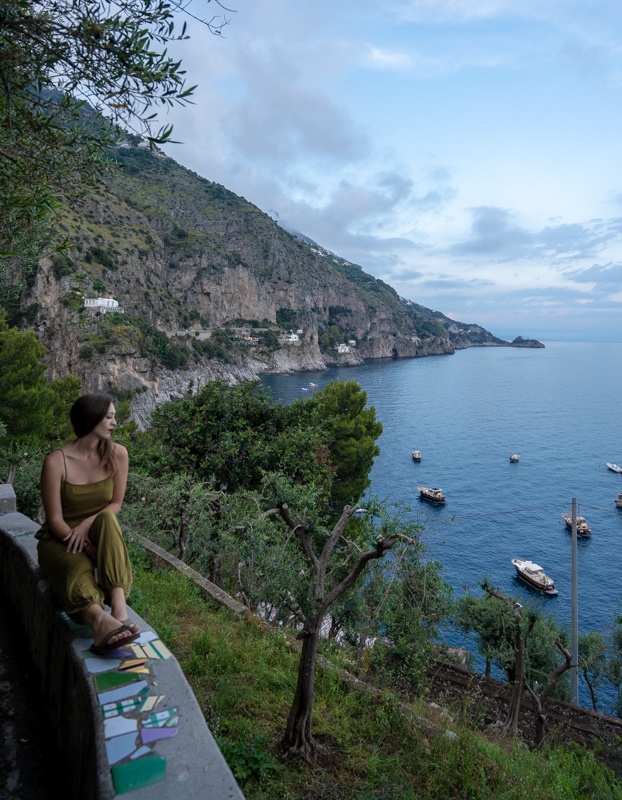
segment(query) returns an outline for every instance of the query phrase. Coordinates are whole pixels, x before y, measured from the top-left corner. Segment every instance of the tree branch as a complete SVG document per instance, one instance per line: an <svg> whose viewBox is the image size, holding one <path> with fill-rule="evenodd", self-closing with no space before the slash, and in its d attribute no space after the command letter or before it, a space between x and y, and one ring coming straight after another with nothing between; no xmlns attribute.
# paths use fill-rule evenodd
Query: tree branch
<svg viewBox="0 0 622 800"><path fill-rule="evenodd" d="M309 538L310 528L307 522L296 522L291 515L288 504L284 503L279 507L279 512L283 520L292 531L298 535L302 549L309 562L315 576L319 577L320 564L311 546Z"/></svg>
<svg viewBox="0 0 622 800"><path fill-rule="evenodd" d="M352 585L360 575L367 564L370 560L383 557L386 551L392 548L396 541L397 537L392 536L387 539L379 539L375 548L362 554L357 563L350 573L335 587L326 596L322 602L321 609L321 613L325 613L326 609Z"/></svg>

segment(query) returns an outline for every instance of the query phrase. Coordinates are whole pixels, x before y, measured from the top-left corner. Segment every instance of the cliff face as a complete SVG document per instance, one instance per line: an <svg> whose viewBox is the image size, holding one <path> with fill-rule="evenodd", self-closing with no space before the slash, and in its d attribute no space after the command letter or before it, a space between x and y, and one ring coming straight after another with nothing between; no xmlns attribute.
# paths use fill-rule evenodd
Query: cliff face
<svg viewBox="0 0 622 800"><path fill-rule="evenodd" d="M105 191L94 192L77 207L64 210L58 225L72 243L71 249L41 262L34 286L24 301L24 314L47 346L51 376L80 375L87 390L111 390L132 398L134 414L141 424L154 404L186 392L190 381L195 387L218 377L233 382L251 379L263 373L322 369L330 365L353 365L370 358L411 357L453 353L455 348L479 345L508 345L480 327L455 322L439 313L400 298L392 288L331 253L293 236L254 206L220 186L195 175L161 154L152 154L135 140L115 153L120 168L111 175ZM124 313L108 313L84 308L84 298L115 298Z"/></svg>

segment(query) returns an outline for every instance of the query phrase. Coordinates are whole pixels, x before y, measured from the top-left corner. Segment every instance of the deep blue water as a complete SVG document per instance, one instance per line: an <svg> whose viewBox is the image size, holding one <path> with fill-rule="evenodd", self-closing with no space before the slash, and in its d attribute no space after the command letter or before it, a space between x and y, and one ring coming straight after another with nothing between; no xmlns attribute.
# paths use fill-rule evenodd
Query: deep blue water
<svg viewBox="0 0 622 800"><path fill-rule="evenodd" d="M382 451L371 472L371 492L387 499L408 503L425 527L424 537L431 555L445 564L444 576L459 597L466 587L476 588L485 574L495 586L521 600L532 599L570 626L571 538L560 516L570 510L573 496L592 529L592 539L578 541L579 629L606 631L621 604L622 514L613 500L622 489L622 476L607 469L606 462L622 463L622 443L620 435L622 384L622 344L552 343L544 349L473 348L450 355L406 360L376 360L359 367L263 378L275 398L285 403L308 395L335 379L358 381L385 429L378 443ZM515 557L536 560L555 581L559 597L541 597L518 581L509 559ZM437 508L419 499L416 487L420 484L441 487L448 497L445 505ZM421 450L422 462L412 462L412 449ZM518 451L521 462L510 464L509 454ZM458 644L457 634L446 633L449 641Z"/></svg>

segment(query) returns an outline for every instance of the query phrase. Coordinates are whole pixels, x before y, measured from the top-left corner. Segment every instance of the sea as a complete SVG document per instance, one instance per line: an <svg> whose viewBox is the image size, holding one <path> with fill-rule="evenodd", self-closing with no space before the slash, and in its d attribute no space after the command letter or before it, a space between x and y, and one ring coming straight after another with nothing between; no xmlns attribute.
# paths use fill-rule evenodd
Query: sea
<svg viewBox="0 0 622 800"><path fill-rule="evenodd" d="M372 468L369 493L389 502L410 505L412 515L422 526L429 557L440 561L455 599L468 591L480 593L483 579L522 602L530 600L570 629L571 619L571 535L562 519L576 498L578 514L585 517L593 533L589 539L578 539L578 615L580 632L595 631L607 633L615 616L622 613L622 512L613 502L622 488L622 475L607 469L607 462L622 464L622 343L545 342L544 350L503 347L470 348L447 355L413 359L373 359L358 367L330 368L325 371L266 376L261 380L276 401L285 403L308 396L333 380L357 380L384 427L378 442L381 451ZM560 591L557 597L544 596L525 586L517 577L511 558L529 559L541 565ZM447 502L438 507L420 499L417 485L442 488ZM446 644L468 647L475 657L474 641L448 627L441 632ZM587 691L580 680L579 703L589 705ZM599 710L607 710L613 698L605 692ZM411 459L414 448L422 452L419 464ZM508 461L512 452L520 455L518 464Z"/></svg>

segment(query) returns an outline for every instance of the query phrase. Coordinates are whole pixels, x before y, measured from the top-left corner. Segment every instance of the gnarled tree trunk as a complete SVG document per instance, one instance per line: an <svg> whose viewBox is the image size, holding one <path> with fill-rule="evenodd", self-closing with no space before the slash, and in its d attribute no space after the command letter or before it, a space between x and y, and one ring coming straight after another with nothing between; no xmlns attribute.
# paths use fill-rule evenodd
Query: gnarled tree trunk
<svg viewBox="0 0 622 800"><path fill-rule="evenodd" d="M317 751L317 746L311 732L312 712L314 693L315 671L320 630L320 624L316 622L313 629L303 633L302 642L302 650L298 670L297 685L295 695L288 717L285 731L281 744L285 757L296 755L307 761L313 760Z"/></svg>

